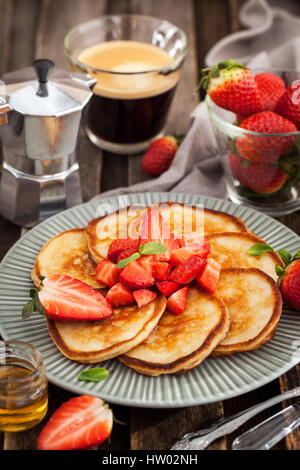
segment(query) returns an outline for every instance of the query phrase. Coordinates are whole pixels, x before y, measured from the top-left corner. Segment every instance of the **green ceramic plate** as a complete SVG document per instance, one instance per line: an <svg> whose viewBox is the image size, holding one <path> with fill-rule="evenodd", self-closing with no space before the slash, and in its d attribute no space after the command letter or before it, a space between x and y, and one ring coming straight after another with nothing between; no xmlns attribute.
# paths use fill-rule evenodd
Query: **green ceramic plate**
<svg viewBox="0 0 300 470"><path fill-rule="evenodd" d="M91 394L101 397L108 402L137 407L167 408L192 406L215 402L246 393L271 381L283 374L299 362L300 350L300 314L285 310L281 318L276 335L270 342L257 350L221 358L205 360L201 365L181 376L170 376L148 377L138 374L115 359L104 362L100 365L111 371L111 375L102 382L96 383L79 381L77 377L81 371L90 367L72 361L64 357L56 347L49 336L45 320L41 315L35 314L24 322L21 318L21 309L28 300L28 293L32 283L30 279L30 273L37 254L46 241L60 232L75 227L83 227L92 218L131 204L141 204L148 205L159 202L174 201L195 205L202 204L208 208L224 211L242 218L249 228L265 240L276 249L285 248L293 252L300 250L300 238L285 226L263 214L242 206L238 206L225 200L186 194L154 193L150 194L136 194L113 198L102 199L100 204L93 201L65 211L49 219L32 229L15 244L7 254L0 265L0 331L4 339L17 339L32 343L42 352L46 366L49 381L63 388L78 394Z"/></svg>

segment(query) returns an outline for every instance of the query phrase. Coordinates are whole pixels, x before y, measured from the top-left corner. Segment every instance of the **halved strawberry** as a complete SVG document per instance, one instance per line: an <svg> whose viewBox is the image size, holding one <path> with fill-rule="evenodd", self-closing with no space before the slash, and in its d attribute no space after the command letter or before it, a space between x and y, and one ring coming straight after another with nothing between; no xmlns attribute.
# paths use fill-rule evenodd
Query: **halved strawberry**
<svg viewBox="0 0 300 470"><path fill-rule="evenodd" d="M157 296L156 292L146 289L140 289L133 291L133 295L139 308L140 308L154 300Z"/></svg>
<svg viewBox="0 0 300 470"><path fill-rule="evenodd" d="M95 279L100 283L105 285L106 286L111 287L115 285L118 281L120 271L116 266L116 265L109 260L107 259L100 261L97 265L96 270L96 274Z"/></svg>
<svg viewBox="0 0 300 470"><path fill-rule="evenodd" d="M215 291L217 286L220 275L221 267L221 265L216 261L212 258L209 258L206 265L203 270L197 277L197 282L203 287L211 294L214 294Z"/></svg>
<svg viewBox="0 0 300 470"><path fill-rule="evenodd" d="M112 287L111 288L107 293L106 298L114 308L125 306L133 305L135 303L135 299L132 294L131 291L126 288L123 284L119 282Z"/></svg>
<svg viewBox="0 0 300 470"><path fill-rule="evenodd" d="M181 284L171 281L167 280L169 281L156 281L155 285L161 293L168 297L181 288L182 286Z"/></svg>
<svg viewBox="0 0 300 470"><path fill-rule="evenodd" d="M86 395L82 395L71 399L60 406L53 414L50 419L41 432L38 437L37 446L38 450L74 450L85 449L99 445L111 434L113 423L113 416L112 412L107 406L102 399L92 396Z"/></svg>
<svg viewBox="0 0 300 470"><path fill-rule="evenodd" d="M197 255L193 255L185 261L176 267L169 277L169 280L182 284L187 284L194 280L199 273L203 270L206 264L206 260L204 260L201 256Z"/></svg>
<svg viewBox="0 0 300 470"><path fill-rule="evenodd" d="M172 271L172 267L169 263L165 262L155 262L153 266L153 276L158 280L168 280L169 277Z"/></svg>
<svg viewBox="0 0 300 470"><path fill-rule="evenodd" d="M137 289L146 288L152 286L155 282L154 278L149 271L148 271L136 261L134 261L125 266L120 275L119 280L123 284L128 288L133 290Z"/></svg>
<svg viewBox="0 0 300 470"><path fill-rule="evenodd" d="M136 252L138 251L139 243L140 245L139 239L135 239L128 238L124 239L121 239L113 240L110 246L108 251L107 258L114 263L118 263L118 258L123 251L129 249L133 249L135 253Z"/></svg>
<svg viewBox="0 0 300 470"><path fill-rule="evenodd" d="M45 310L46 315L54 320L61 321L88 321L99 320L102 318L110 317L113 313L112 307L102 294L83 282L69 276L65 276L57 274L51 276L47 276L43 281L42 287L38 294L39 299Z"/></svg>
<svg viewBox="0 0 300 470"><path fill-rule="evenodd" d="M52 275L45 278L42 283L42 288L39 292L38 296L40 301L43 306L48 317L58 321L90 321L97 320L111 316L113 312L112 308L109 302L103 297L101 293L81 281L65 275Z"/></svg>
<svg viewBox="0 0 300 470"><path fill-rule="evenodd" d="M186 305L188 290L189 288L190 287L186 286L178 290L169 297L167 301L167 310L172 313L172 314L177 315L181 314L184 310Z"/></svg>

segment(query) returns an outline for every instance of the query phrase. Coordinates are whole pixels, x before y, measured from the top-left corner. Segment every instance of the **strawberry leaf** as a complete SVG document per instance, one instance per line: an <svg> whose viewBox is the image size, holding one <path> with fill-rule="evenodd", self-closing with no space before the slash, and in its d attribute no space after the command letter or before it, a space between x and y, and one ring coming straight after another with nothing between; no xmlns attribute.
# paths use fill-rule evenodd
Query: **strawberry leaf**
<svg viewBox="0 0 300 470"><path fill-rule="evenodd" d="M120 269L126 266L133 261L139 259L141 255L137 252L135 253L134 253L130 256L126 258L123 259L117 263L116 267Z"/></svg>
<svg viewBox="0 0 300 470"><path fill-rule="evenodd" d="M294 256L293 254L292 261L294 261L300 259L300 251L298 251Z"/></svg>
<svg viewBox="0 0 300 470"><path fill-rule="evenodd" d="M95 382L99 382L105 379L109 376L109 372L107 369L103 368L96 367L96 368L87 369L87 370L81 372L78 376L78 380L84 381Z"/></svg>
<svg viewBox="0 0 300 470"><path fill-rule="evenodd" d="M166 246L160 243L156 242L148 242L148 243L144 245L140 245L139 249L139 253L142 255L149 255L158 254L166 252L167 248Z"/></svg>
<svg viewBox="0 0 300 470"><path fill-rule="evenodd" d="M274 251L273 248L263 243L258 243L252 246L251 246L247 252L249 255L254 256L259 256L265 253L266 252L272 252Z"/></svg>
<svg viewBox="0 0 300 470"><path fill-rule="evenodd" d="M292 257L291 253L284 249L282 249L278 251L278 253L283 261L286 267L291 261Z"/></svg>
<svg viewBox="0 0 300 470"><path fill-rule="evenodd" d="M278 265L275 265L275 269L276 273L279 277L279 281L281 278L284 274L285 273L285 269Z"/></svg>
<svg viewBox="0 0 300 470"><path fill-rule="evenodd" d="M41 302L40 301L38 294L38 290L32 288L29 293L31 300L26 304L24 306L22 310L22 318L23 320L29 318L33 313L37 312L43 315L45 315L45 310Z"/></svg>

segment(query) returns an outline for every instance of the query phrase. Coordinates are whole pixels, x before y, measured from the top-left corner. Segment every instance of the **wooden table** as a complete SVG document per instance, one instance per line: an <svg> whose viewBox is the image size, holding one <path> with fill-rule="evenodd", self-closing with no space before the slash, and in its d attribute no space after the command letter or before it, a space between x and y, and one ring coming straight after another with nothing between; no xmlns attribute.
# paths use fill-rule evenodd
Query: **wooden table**
<svg viewBox="0 0 300 470"><path fill-rule="evenodd" d="M104 14L137 13L150 15L167 19L182 28L188 35L190 47L183 74L172 108L168 124L168 131L178 133L186 132L189 122L189 114L199 98L193 93L198 82L199 71L204 64L204 57L209 48L219 39L238 29L237 12L243 1L237 0L56 0L0 0L0 48L1 52L0 69L0 76L5 72L29 66L35 58L48 58L54 60L58 67L68 68L62 46L64 36L69 29L79 23ZM214 422L220 417L229 415L284 391L300 385L300 365L273 382L250 393L222 402L189 408L168 410L154 410L112 406L115 416L127 425L115 425L110 443L106 442L98 448L122 450L135 449L158 450L169 449L174 440L187 432L195 431L202 427ZM81 139L80 154L80 162L83 197L85 202L97 194L116 187L125 186L147 179L140 167L140 156L121 156L105 153L91 144L85 136ZM0 434L0 448L6 450L19 450L36 449L36 439L45 421L31 430L15 434ZM0 256L3 257L8 250L22 234L23 230L0 217ZM46 418L73 394L51 384L49 384L49 411ZM289 435L286 439L277 445L275 449L300 449L300 429ZM300 234L300 217L298 213L279 219L285 224ZM229 449L236 433L211 444L210 449ZM259 417L260 420L270 415L277 408L273 408ZM252 425L256 422L254 418L250 423ZM242 430L249 429L247 424Z"/></svg>

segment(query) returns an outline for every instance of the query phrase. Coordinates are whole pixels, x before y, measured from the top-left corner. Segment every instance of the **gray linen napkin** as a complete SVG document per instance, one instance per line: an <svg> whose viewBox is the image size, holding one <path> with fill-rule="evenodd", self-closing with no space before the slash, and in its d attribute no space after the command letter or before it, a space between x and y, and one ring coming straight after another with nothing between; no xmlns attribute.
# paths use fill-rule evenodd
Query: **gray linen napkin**
<svg viewBox="0 0 300 470"><path fill-rule="evenodd" d="M242 63L251 67L273 67L288 69L300 70L300 2L296 0L268 0L248 0L240 10L240 23L248 29L229 35L213 46L206 56L205 62L209 66L228 58L236 59ZM219 161L216 142L205 105L202 101L195 109L191 115L191 121L189 130L178 151L169 169L159 177L127 187L119 188L99 194L96 198L140 192L170 191L191 193L226 198L226 192L223 174ZM284 5L285 9L277 7Z"/></svg>

